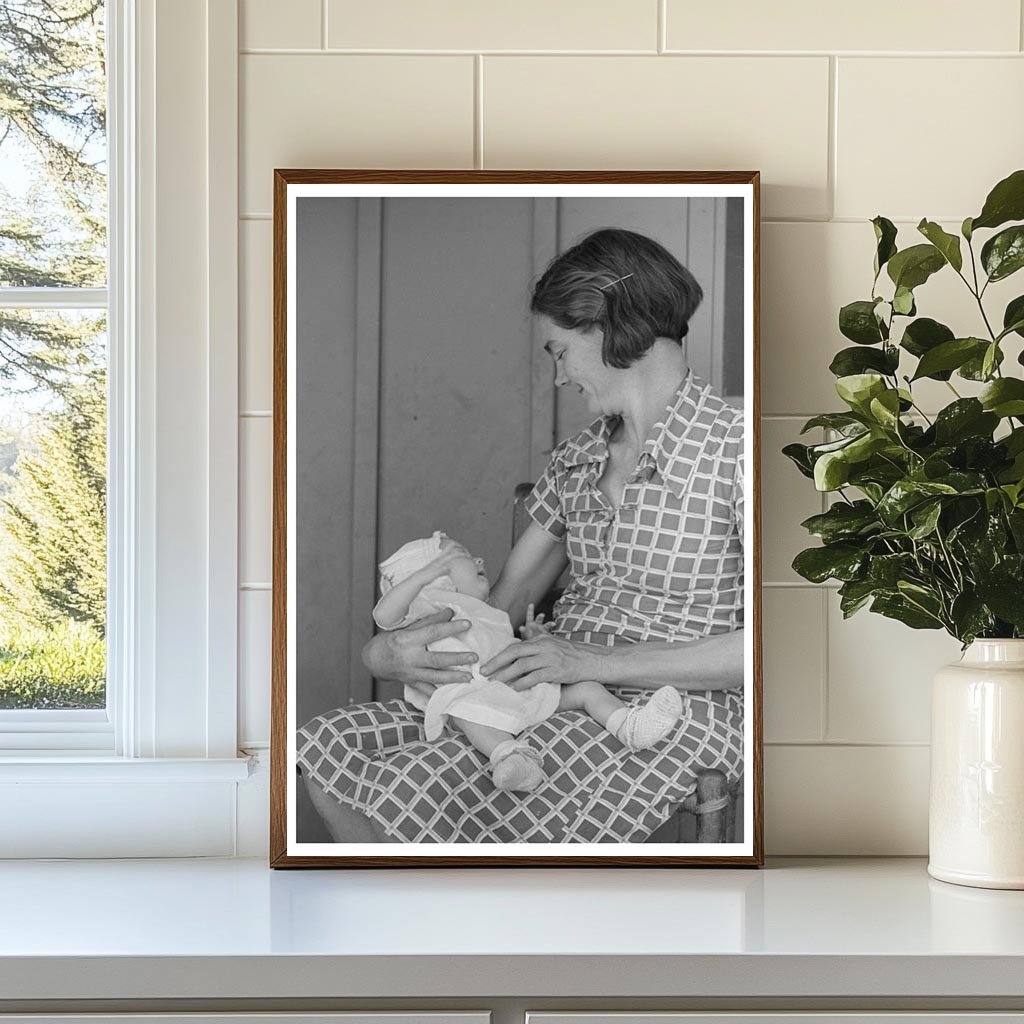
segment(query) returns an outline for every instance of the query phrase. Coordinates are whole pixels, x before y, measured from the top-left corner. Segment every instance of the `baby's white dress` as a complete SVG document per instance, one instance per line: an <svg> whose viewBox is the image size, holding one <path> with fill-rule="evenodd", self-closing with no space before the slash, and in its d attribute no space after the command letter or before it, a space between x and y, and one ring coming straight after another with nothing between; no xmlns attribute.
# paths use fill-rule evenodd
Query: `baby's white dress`
<svg viewBox="0 0 1024 1024"><path fill-rule="evenodd" d="M460 618L470 622L470 628L461 634L432 642L427 646L430 651L475 652L480 659L472 665L457 666L459 670L472 672L472 681L438 686L428 699L409 686L405 686L404 699L425 713L425 739L434 740L442 733L446 716L453 715L464 720L490 726L515 735L548 718L557 710L560 693L559 684L542 683L520 692L501 682L491 680L480 674L479 667L512 643L520 642L514 635L508 615L478 599L455 590L447 576L421 589L413 600L404 619L398 623L381 623L375 607L373 620L384 630L398 629L424 616L449 608Z"/></svg>

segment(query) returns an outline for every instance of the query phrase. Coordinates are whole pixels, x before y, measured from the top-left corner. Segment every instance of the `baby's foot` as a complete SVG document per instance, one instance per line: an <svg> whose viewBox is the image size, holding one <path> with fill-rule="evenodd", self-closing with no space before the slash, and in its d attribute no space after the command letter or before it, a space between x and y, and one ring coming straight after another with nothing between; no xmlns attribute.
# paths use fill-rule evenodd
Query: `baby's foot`
<svg viewBox="0 0 1024 1024"><path fill-rule="evenodd" d="M666 685L656 691L645 705L619 709L608 718L607 728L615 737L632 751L649 749L670 733L682 712L682 703L680 694L674 687Z"/></svg>
<svg viewBox="0 0 1024 1024"><path fill-rule="evenodd" d="M538 788L545 779L542 767L542 754L526 743L515 740L505 740L495 748L490 757L492 768L492 779L496 788L514 792L531 792Z"/></svg>

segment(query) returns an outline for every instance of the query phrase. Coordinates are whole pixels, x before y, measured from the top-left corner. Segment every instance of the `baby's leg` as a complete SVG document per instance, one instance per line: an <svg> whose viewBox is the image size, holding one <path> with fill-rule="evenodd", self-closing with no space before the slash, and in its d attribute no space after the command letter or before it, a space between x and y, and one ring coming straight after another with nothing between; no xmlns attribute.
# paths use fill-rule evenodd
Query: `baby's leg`
<svg viewBox="0 0 1024 1024"><path fill-rule="evenodd" d="M561 687L559 706L559 710L583 710L603 726L607 726L609 717L616 711L627 708L625 704L596 681L583 681L572 684L566 684Z"/></svg>
<svg viewBox="0 0 1024 1024"><path fill-rule="evenodd" d="M668 735L681 715L682 703L679 692L673 686L664 686L654 692L644 705L629 707L611 694L598 682L586 681L563 686L560 698L560 709L583 710L601 724L627 747L634 751L650 748Z"/></svg>
<svg viewBox="0 0 1024 1024"><path fill-rule="evenodd" d="M496 788L520 792L531 792L543 782L545 777L542 768L542 758L540 753L526 743L515 739L511 733L489 726L450 716L450 720L465 734L474 748L488 756L492 771L492 779Z"/></svg>
<svg viewBox="0 0 1024 1024"><path fill-rule="evenodd" d="M511 733L489 726L464 720L450 715L450 721L457 726L475 748L489 757L498 745L513 738Z"/></svg>

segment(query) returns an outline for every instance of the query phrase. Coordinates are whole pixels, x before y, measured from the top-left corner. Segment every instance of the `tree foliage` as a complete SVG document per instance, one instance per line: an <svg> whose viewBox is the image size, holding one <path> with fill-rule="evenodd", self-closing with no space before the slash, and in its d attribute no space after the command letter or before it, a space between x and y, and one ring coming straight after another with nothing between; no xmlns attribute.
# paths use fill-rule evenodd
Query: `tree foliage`
<svg viewBox="0 0 1024 1024"><path fill-rule="evenodd" d="M7 627L58 635L70 621L102 638L105 628L105 496L106 408L102 318L0 307L0 395L31 397L14 407L32 411L31 445L21 447L13 465L5 448L0 504L0 616ZM0 158L6 173L0 187L0 287L86 287L106 284L106 72L103 0L4 0L0 5Z"/></svg>
<svg viewBox="0 0 1024 1024"><path fill-rule="evenodd" d="M813 583L837 579L844 617L865 607L919 629L944 629L967 645L976 638L1024 637L1024 383L1018 370L1009 371L1006 351L1024 332L1024 294L1009 302L995 328L982 301L989 283L1009 277L1024 267L1024 225L1006 223L1024 220L1024 171L1017 171L993 187L979 216L964 220L959 237L924 219L917 228L927 241L899 250L895 225L881 215L873 220L876 241L872 298L849 303L839 311L839 330L854 346L841 351L832 362L837 392L847 409L812 417L803 429L825 428L832 436L822 444L790 444L783 451L819 490L837 496L827 511L802 523L824 545L799 552L792 567ZM915 290L947 266L970 292L979 310L979 337L917 314ZM942 382L954 397L933 419L921 410L914 387L927 380ZM981 386L976 396L961 396L953 382L953 375ZM977 231L1002 229L985 241L978 259L973 249ZM885 297L877 287L884 268L891 283ZM1024 352L1013 363L1024 363Z"/></svg>
<svg viewBox="0 0 1024 1024"><path fill-rule="evenodd" d="M55 626L68 619L91 625L101 637L105 633L106 549L105 480L106 420L102 377L81 386L68 410L49 416L32 453L22 453L16 463L12 484L0 500L0 560L5 568L0 581L0 603L7 611L5 619L31 625Z"/></svg>
<svg viewBox="0 0 1024 1024"><path fill-rule="evenodd" d="M106 110L103 0L5 0L0 5L0 145L9 155L8 165L21 165L36 183L21 196L0 185L0 287L81 287L105 284L106 196L105 149ZM0 375L9 380L21 375L21 387L63 393L67 387L66 370L75 360L76 336L58 336L39 328L39 323L22 311L6 310L0 318Z"/></svg>

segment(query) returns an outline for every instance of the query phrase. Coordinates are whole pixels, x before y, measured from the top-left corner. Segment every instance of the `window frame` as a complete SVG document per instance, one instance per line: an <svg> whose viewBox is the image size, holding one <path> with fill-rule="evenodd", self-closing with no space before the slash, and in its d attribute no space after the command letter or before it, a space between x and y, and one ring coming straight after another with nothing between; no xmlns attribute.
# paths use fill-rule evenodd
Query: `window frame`
<svg viewBox="0 0 1024 1024"><path fill-rule="evenodd" d="M0 856L133 856L180 852L183 829L195 853L229 856L234 850L236 785L249 775L249 762L237 751L238 545L238 200L237 171L238 10L236 0L193 0L186 4L149 0L107 0L109 221L108 228L108 720L101 745L96 714L75 710L56 730L43 728L55 711L28 712L19 731L0 726L0 806L11 841L0 836ZM29 803L17 789L25 781L35 783Z"/></svg>
<svg viewBox="0 0 1024 1024"><path fill-rule="evenodd" d="M107 312L108 445L107 456L108 506L107 529L107 573L108 601L105 709L0 709L0 756L26 752L59 756L63 753L113 754L117 746L113 709L117 706L119 677L111 669L111 636L120 628L116 620L112 631L109 595L111 587L111 556L116 540L111 531L110 512L123 495L110 499L112 438L111 382L115 380L114 351L123 346L124 325L116 321L111 301L113 276L126 265L123 251L126 212L119 203L122 176L135 168L119 163L128 152L123 138L133 109L124 107L121 100L133 70L131 59L133 47L128 46L124 23L132 5L131 0L104 0L106 8L108 219L107 228L107 285L103 287L56 287L14 288L0 287L0 308L39 310L102 310Z"/></svg>

